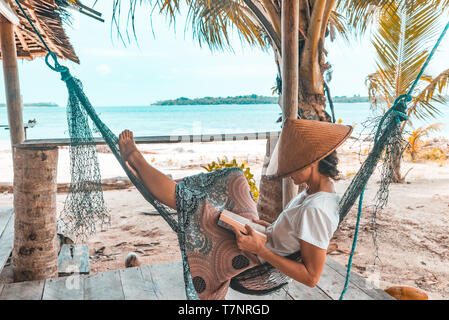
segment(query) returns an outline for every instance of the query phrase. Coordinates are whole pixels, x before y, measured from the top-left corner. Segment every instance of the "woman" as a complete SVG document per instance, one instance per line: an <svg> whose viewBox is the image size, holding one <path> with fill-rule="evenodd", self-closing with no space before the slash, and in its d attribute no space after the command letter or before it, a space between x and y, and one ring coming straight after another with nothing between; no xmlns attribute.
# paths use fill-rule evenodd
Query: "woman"
<svg viewBox="0 0 449 320"><path fill-rule="evenodd" d="M349 137L352 131L352 127L316 121L299 119L286 121L266 172L267 178L283 178L290 177L297 185L306 184L306 190L296 196L286 207L273 224L260 220L253 221L266 227L267 238L260 236L247 224L245 235L234 229L239 249L256 254L260 259L268 262L283 273L297 281L311 287L315 286L319 279L325 264L326 252L330 240L339 223L338 204L340 197L336 194L332 180L337 178L338 172L336 166L338 161L335 150ZM176 210L175 192L176 182L148 164L136 147L133 138L132 132L126 130L118 137L122 158L158 200ZM297 262L284 257L301 250L302 262Z"/></svg>

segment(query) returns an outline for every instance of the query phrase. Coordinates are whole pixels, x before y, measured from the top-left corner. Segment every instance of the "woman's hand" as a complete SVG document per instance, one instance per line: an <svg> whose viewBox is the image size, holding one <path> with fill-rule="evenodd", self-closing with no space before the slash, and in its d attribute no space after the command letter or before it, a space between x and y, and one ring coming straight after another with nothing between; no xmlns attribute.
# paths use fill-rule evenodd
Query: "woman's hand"
<svg viewBox="0 0 449 320"><path fill-rule="evenodd" d="M249 225L245 225L245 227L247 234L245 235L240 232L237 228L233 226L233 230L236 236L237 245L239 249L250 252L257 255L265 249L266 238L255 232L253 228Z"/></svg>

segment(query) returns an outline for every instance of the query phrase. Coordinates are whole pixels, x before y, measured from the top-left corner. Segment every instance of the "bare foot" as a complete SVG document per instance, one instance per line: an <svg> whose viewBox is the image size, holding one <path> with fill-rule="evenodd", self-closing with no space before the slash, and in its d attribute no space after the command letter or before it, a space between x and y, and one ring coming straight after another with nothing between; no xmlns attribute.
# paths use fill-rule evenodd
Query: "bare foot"
<svg viewBox="0 0 449 320"><path fill-rule="evenodd" d="M132 159L140 154L135 144L132 132L128 130L124 130L119 136L118 144L122 159L135 176L139 177L139 176L136 169L135 168L132 164Z"/></svg>
<svg viewBox="0 0 449 320"><path fill-rule="evenodd" d="M133 138L133 134L132 132L128 130L124 130L119 136L118 142L121 155L122 158L124 162L129 161L131 156L134 152L139 152L136 146Z"/></svg>

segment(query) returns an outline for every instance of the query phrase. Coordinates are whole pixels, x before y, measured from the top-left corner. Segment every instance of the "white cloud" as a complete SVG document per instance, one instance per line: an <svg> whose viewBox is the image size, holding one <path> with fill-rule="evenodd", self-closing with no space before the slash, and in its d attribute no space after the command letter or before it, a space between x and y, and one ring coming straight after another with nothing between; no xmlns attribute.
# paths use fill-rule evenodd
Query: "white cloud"
<svg viewBox="0 0 449 320"><path fill-rule="evenodd" d="M109 75L111 73L111 69L109 65L105 64L101 64L96 67L96 71L100 74L106 76L104 75Z"/></svg>
<svg viewBox="0 0 449 320"><path fill-rule="evenodd" d="M271 64L253 64L227 65L221 65L199 66L190 71L193 74L200 77L211 77L220 78L224 77L228 78L232 78L239 77L237 78L271 77L275 77L277 73L276 67L274 62Z"/></svg>
<svg viewBox="0 0 449 320"><path fill-rule="evenodd" d="M163 56L160 52L147 52L149 51L144 52L133 49L113 49L93 48L89 48L81 51L82 53L90 56L109 57L119 57L117 58L125 57L158 57Z"/></svg>

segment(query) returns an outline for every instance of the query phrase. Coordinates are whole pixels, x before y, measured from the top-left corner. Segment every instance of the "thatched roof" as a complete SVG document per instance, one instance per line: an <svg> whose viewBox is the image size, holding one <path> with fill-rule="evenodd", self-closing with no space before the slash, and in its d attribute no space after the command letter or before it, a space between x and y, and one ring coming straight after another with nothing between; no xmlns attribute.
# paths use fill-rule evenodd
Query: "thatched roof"
<svg viewBox="0 0 449 320"><path fill-rule="evenodd" d="M33 22L35 26L42 35L48 46L61 58L71 60L79 64L79 60L75 53L63 28L61 16L64 12L62 8L55 4L55 0L20 0L21 5ZM36 57L47 55L47 51L35 33L33 29L16 4L14 0L7 0L19 18L21 24L14 28L17 50L17 58L32 60Z"/></svg>

